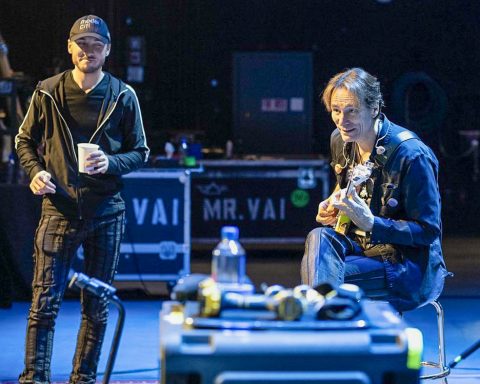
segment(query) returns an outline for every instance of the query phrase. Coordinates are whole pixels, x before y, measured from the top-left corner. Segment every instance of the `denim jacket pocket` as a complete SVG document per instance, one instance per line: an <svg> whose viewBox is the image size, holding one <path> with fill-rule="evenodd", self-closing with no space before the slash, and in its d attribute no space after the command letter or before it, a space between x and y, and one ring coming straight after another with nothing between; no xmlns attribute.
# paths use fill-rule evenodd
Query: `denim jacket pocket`
<svg viewBox="0 0 480 384"><path fill-rule="evenodd" d="M381 210L380 214L383 216L390 217L396 213L400 208L401 204L400 199L400 192L397 184L391 183L383 183L381 186L382 195L381 196Z"/></svg>

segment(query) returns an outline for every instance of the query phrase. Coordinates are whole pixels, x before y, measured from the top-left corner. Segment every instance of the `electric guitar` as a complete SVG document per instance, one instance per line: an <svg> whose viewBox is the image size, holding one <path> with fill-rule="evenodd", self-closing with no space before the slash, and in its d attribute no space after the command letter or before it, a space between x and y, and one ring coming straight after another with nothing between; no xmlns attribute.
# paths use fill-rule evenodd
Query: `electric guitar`
<svg viewBox="0 0 480 384"><path fill-rule="evenodd" d="M364 164L360 164L356 165L353 169L348 172L348 180L347 185L345 191L345 196L349 196L353 192L353 188L359 185L368 180L371 175L373 168L374 164L368 161ZM348 232L351 223L351 219L345 214L340 211L337 217L337 221L335 227L335 231L344 235Z"/></svg>

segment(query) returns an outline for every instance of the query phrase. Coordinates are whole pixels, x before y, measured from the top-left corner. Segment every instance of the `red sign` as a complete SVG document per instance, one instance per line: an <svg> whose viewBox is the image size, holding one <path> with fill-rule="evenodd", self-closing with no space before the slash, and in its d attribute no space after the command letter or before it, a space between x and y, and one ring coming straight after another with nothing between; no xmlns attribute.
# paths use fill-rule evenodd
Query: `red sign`
<svg viewBox="0 0 480 384"><path fill-rule="evenodd" d="M288 110L288 99L278 98L263 98L261 101L261 111L264 112L287 112Z"/></svg>

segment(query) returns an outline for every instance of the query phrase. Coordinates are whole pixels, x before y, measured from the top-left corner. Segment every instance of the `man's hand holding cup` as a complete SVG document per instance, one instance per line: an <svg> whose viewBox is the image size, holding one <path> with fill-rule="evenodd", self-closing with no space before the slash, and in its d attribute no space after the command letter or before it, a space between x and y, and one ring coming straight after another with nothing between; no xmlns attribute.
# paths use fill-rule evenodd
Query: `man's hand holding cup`
<svg viewBox="0 0 480 384"><path fill-rule="evenodd" d="M85 143L78 143L78 154L79 172L89 174L89 175L106 173L108 168L109 162L107 155L101 150L97 144Z"/></svg>

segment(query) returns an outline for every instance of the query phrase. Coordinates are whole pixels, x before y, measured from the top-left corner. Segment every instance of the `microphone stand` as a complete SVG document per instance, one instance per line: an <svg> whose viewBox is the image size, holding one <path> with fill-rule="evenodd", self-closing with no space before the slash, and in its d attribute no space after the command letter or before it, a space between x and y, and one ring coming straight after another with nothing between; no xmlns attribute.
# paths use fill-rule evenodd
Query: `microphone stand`
<svg viewBox="0 0 480 384"><path fill-rule="evenodd" d="M110 379L119 345L124 323L125 317L125 310L123 305L119 299L115 294L111 299L111 303L117 308L118 312L118 317L112 343L110 350L108 359L105 371L102 382L104 384L108 384Z"/></svg>
<svg viewBox="0 0 480 384"><path fill-rule="evenodd" d="M480 348L480 340L476 342L460 354L453 359L448 365L450 368L454 368L457 364L465 359L474 352L478 349Z"/></svg>
<svg viewBox="0 0 480 384"><path fill-rule="evenodd" d="M74 273L69 284L69 288L76 286L81 289L86 289L91 293L98 297L107 299L118 309L118 317L112 343L110 350L108 359L102 382L104 384L108 384L110 379L119 345L125 319L125 309L119 298L115 295L116 289L113 287L97 279L88 277L88 276L82 273Z"/></svg>

